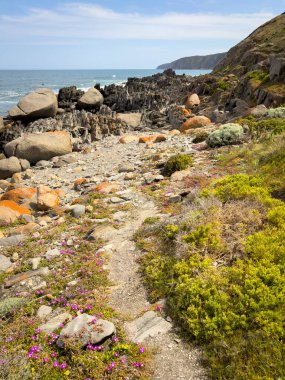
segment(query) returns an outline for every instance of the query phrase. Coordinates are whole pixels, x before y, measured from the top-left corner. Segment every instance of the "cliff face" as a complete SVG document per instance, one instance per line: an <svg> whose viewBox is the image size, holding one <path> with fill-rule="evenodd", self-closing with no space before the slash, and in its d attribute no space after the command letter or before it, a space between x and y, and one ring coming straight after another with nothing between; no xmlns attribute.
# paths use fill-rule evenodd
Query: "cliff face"
<svg viewBox="0 0 285 380"><path fill-rule="evenodd" d="M178 69L187 70L187 69L192 70L190 69L196 70L203 69L207 70L207 69L211 70L225 57L226 53L216 53L218 54L214 54L203 56L194 56L181 58L170 63L163 64L157 67L157 69L170 69L168 68L180 70Z"/></svg>
<svg viewBox="0 0 285 380"><path fill-rule="evenodd" d="M285 12L268 22L257 29L245 39L231 49L229 51L222 61L216 65L213 73L219 75L235 74L239 79L239 84L233 93L237 96L247 101L253 101L259 104L263 103L269 106L276 106L285 102L285 87L284 83L285 77Z"/></svg>

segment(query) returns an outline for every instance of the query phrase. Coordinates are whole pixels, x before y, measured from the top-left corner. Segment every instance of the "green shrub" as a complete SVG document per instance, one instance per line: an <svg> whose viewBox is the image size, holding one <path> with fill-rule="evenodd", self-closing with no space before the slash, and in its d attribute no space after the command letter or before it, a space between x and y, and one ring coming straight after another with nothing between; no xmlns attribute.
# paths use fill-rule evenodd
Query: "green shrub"
<svg viewBox="0 0 285 380"><path fill-rule="evenodd" d="M263 179L259 177L245 174L238 174L234 175L230 175L218 180L213 184L211 188L202 192L202 195L207 196L211 194L223 201L237 200L249 198L250 199L259 201L263 203L268 204L275 203L273 199L271 198L269 190L266 186Z"/></svg>
<svg viewBox="0 0 285 380"><path fill-rule="evenodd" d="M274 118L279 118L284 119L285 117L285 107L278 107L280 108L270 109L269 108L268 113L269 117Z"/></svg>
<svg viewBox="0 0 285 380"><path fill-rule="evenodd" d="M167 161L165 165L163 170L163 174L169 176L174 173L174 172L183 170L192 165L192 159L189 155L183 154L178 154L180 155L173 156Z"/></svg>
<svg viewBox="0 0 285 380"><path fill-rule="evenodd" d="M226 91L227 89L228 91L231 87L231 84L228 82L226 82L222 80L217 83L218 84L218 88L219 88Z"/></svg>
<svg viewBox="0 0 285 380"><path fill-rule="evenodd" d="M224 125L219 129L213 132L208 136L207 143L212 148L221 146L228 145L238 144L242 142L244 135L243 127L237 124L230 123Z"/></svg>
<svg viewBox="0 0 285 380"><path fill-rule="evenodd" d="M268 81L269 77L269 73L257 70L255 70L250 72L246 75L247 79L254 79L260 81L264 83L264 82Z"/></svg>
<svg viewBox="0 0 285 380"><path fill-rule="evenodd" d="M245 124L247 125L250 136L253 140L264 138L271 138L276 135L282 133L285 129L285 120L281 118L275 118L271 119L267 119L259 121L256 121L250 120Z"/></svg>
<svg viewBox="0 0 285 380"><path fill-rule="evenodd" d="M21 298L11 297L9 298L7 298L0 302L0 315L1 317L6 316L14 311L19 307L25 303L25 300Z"/></svg>

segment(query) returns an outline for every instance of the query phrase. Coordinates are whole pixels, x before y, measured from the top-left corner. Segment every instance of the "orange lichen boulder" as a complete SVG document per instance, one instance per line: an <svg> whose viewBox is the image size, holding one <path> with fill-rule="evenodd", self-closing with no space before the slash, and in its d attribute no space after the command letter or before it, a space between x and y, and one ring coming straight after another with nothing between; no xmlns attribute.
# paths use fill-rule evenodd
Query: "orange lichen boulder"
<svg viewBox="0 0 285 380"><path fill-rule="evenodd" d="M31 214L31 211L27 208L24 206L19 205L13 201L9 200L3 200L1 201L0 202L0 207L5 207L10 209L18 213L19 213L19 215Z"/></svg>
<svg viewBox="0 0 285 380"><path fill-rule="evenodd" d="M167 137L164 135L159 135L155 136L154 142L157 143L162 142L167 140Z"/></svg>
<svg viewBox="0 0 285 380"><path fill-rule="evenodd" d="M180 129L181 132L183 132L192 128L199 128L207 126L211 124L211 120L205 116L196 116L191 118L190 118L185 122L183 124Z"/></svg>
<svg viewBox="0 0 285 380"><path fill-rule="evenodd" d="M119 191L119 185L116 183L112 183L105 182L98 184L93 190L93 191L102 193L109 194L109 193Z"/></svg>
<svg viewBox="0 0 285 380"><path fill-rule="evenodd" d="M36 202L36 195L37 191L35 188L29 187L20 187L10 190L3 194L3 195L0 200L10 200L16 202L14 203L19 203L26 206L26 207L31 208L31 204Z"/></svg>
<svg viewBox="0 0 285 380"><path fill-rule="evenodd" d="M137 142L142 143L146 143L154 141L154 140L156 136L141 136L140 138L139 136L139 141Z"/></svg>
<svg viewBox="0 0 285 380"><path fill-rule="evenodd" d="M58 193L54 190L49 188L49 187L42 185L37 188L37 205L38 209L42 211L46 211L51 209L55 209L59 204L59 197Z"/></svg>
<svg viewBox="0 0 285 380"><path fill-rule="evenodd" d="M126 135L122 136L119 140L119 143L123 144L127 144L133 142L138 141L138 137L133 135Z"/></svg>

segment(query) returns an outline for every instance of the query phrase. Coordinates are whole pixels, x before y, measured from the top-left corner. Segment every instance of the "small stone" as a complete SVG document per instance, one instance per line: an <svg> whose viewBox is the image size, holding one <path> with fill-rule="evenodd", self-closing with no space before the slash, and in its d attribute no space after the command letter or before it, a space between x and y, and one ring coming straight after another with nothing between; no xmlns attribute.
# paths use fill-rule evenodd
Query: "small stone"
<svg viewBox="0 0 285 380"><path fill-rule="evenodd" d="M173 194L175 195L171 195L169 198L169 202L173 203L177 203L181 201L182 198L181 195L177 194Z"/></svg>
<svg viewBox="0 0 285 380"><path fill-rule="evenodd" d="M33 271L34 270L38 269L41 259L41 257L37 257L33 258L30 258L29 261L31 263L32 267Z"/></svg>
<svg viewBox="0 0 285 380"><path fill-rule="evenodd" d="M35 164L36 167L41 168L43 169L52 165L53 164L49 161L43 160L39 161Z"/></svg>
<svg viewBox="0 0 285 380"><path fill-rule="evenodd" d="M164 176L162 175L158 175L155 177L155 181L158 182L164 180Z"/></svg>
<svg viewBox="0 0 285 380"><path fill-rule="evenodd" d="M56 248L54 249L52 249L46 252L45 257L47 260L51 260L59 256L60 256L60 250Z"/></svg>
<svg viewBox="0 0 285 380"><path fill-rule="evenodd" d="M13 265L12 264L10 260L10 259L3 255L0 255L0 272L4 272L9 268Z"/></svg>
<svg viewBox="0 0 285 380"><path fill-rule="evenodd" d="M31 223L35 221L35 219L33 215L29 215L25 214L26 215L22 215L21 218L27 223Z"/></svg>
<svg viewBox="0 0 285 380"><path fill-rule="evenodd" d="M19 259L19 255L18 252L14 252L12 256L12 261L15 262Z"/></svg>
<svg viewBox="0 0 285 380"><path fill-rule="evenodd" d="M45 319L46 317L52 313L52 307L44 305L43 305L38 309L37 316L41 319Z"/></svg>
<svg viewBox="0 0 285 380"><path fill-rule="evenodd" d="M73 207L71 212L73 217L78 218L85 214L86 210L86 207L83 205L79 205L81 204L77 205L76 205Z"/></svg>
<svg viewBox="0 0 285 380"><path fill-rule="evenodd" d="M135 169L133 165L129 164L123 164L119 166L118 172L120 173L129 172L133 172Z"/></svg>
<svg viewBox="0 0 285 380"><path fill-rule="evenodd" d="M32 178L34 174L32 169L27 169L23 174L23 179L30 179Z"/></svg>
<svg viewBox="0 0 285 380"><path fill-rule="evenodd" d="M118 197L111 197L110 201L112 202L110 203L117 204L123 202L123 199Z"/></svg>
<svg viewBox="0 0 285 380"><path fill-rule="evenodd" d="M93 206L91 205L88 205L88 207L87 205L85 209L87 210L85 211L90 213L93 212Z"/></svg>
<svg viewBox="0 0 285 380"><path fill-rule="evenodd" d="M22 177L21 173L14 173L11 179L11 183L16 184L17 184L21 183L22 179Z"/></svg>

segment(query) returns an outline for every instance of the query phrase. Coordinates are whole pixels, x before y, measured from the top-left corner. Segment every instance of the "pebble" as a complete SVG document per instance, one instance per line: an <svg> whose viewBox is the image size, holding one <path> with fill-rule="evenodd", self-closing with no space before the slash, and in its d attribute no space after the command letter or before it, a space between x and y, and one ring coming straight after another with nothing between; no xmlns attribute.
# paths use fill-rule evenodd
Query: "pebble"
<svg viewBox="0 0 285 380"><path fill-rule="evenodd" d="M78 218L85 214L86 211L86 207L83 205L77 205L73 206L73 207L71 211L72 216Z"/></svg>
<svg viewBox="0 0 285 380"><path fill-rule="evenodd" d="M41 257L37 257L33 258L30 258L29 261L31 263L32 267L33 271L34 270L38 269L41 259Z"/></svg>
<svg viewBox="0 0 285 380"><path fill-rule="evenodd" d="M111 197L110 200L111 203L116 204L123 202L123 199L118 197Z"/></svg>
<svg viewBox="0 0 285 380"><path fill-rule="evenodd" d="M0 255L0 272L4 272L9 268L13 265L12 264L10 260L10 259L3 255Z"/></svg>
<svg viewBox="0 0 285 380"><path fill-rule="evenodd" d="M52 307L44 305L40 306L40 307L37 312L37 316L41 319L45 319L46 317L52 313Z"/></svg>
<svg viewBox="0 0 285 380"><path fill-rule="evenodd" d="M48 260L50 260L59 256L60 256L60 250L56 248L54 249L52 249L46 252L45 257Z"/></svg>

